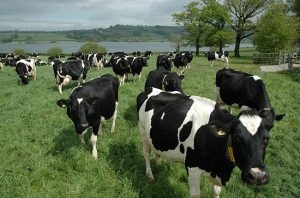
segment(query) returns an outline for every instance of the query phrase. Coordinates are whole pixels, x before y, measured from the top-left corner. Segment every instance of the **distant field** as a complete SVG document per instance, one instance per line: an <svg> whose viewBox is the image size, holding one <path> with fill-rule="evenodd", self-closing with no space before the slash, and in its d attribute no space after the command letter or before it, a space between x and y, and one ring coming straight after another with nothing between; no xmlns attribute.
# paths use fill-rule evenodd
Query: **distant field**
<svg viewBox="0 0 300 198"><path fill-rule="evenodd" d="M155 68L156 56L150 58L149 67L145 67L140 82L134 83L130 75L128 82L119 89L119 107L115 133L110 133L111 122L107 121L102 128L101 136L98 140L97 145L99 160L95 161L91 156L90 131L86 135L87 145L83 146L75 133L74 128L64 109L59 108L56 104L57 99L67 98L71 91L76 85L75 83L63 88L63 94L59 95L56 87L52 67L46 66L37 68L37 79L26 86L17 85L17 76L13 67L6 67L0 71L0 86L1 94L0 107L1 111L0 118L0 194L0 198L21 197L101 197L105 198L116 197L128 198L137 197L169 197L183 198L189 196L187 176L184 166L163 160L162 166L155 166L154 155L152 161L152 168L156 182L152 184L148 182L145 172L145 165L137 126L136 97L143 89L147 73ZM236 168L227 186L221 190L221 198L287 198L300 197L300 129L300 75L299 70L279 73L262 73L257 65L252 65L251 52L246 50L241 52L244 58L230 58L230 64L232 68L258 75L264 80L271 102L278 114L286 113L285 119L277 123L271 131L271 139L267 149L265 162L270 174L270 183L262 186L251 186L244 183L240 180L240 170ZM186 72L183 82L183 89L186 94L203 96L214 99L214 83L216 71L224 67L222 62L216 62L212 68L204 57L195 57L191 65L191 69ZM202 198L208 198L213 197L213 186L206 178L201 181ZM88 79L107 73L113 73L111 68L105 68L99 71L92 69L88 74Z"/></svg>

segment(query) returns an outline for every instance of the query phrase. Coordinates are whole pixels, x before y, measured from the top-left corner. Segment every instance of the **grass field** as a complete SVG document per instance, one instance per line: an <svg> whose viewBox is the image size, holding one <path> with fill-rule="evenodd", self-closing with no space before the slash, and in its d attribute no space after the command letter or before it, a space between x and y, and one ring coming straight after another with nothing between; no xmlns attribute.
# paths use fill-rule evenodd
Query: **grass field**
<svg viewBox="0 0 300 198"><path fill-rule="evenodd" d="M137 127L137 116L135 102L137 94L143 90L146 74L155 68L156 55L149 60L149 67L144 68L142 77L139 82L134 83L130 75L129 81L119 89L119 101L118 114L115 133L110 133L111 121L105 122L102 128L101 136L98 140L97 145L99 160L94 160L91 155L90 130L86 135L87 144L83 147L75 133L74 128L64 109L57 107L56 100L63 98L67 98L76 83L63 88L63 94L59 96L55 83L53 72L51 66L37 67L37 81L32 81L26 86L18 85L16 73L12 67L5 67L0 73L0 88L1 92L0 109L0 198L15 197L42 198L65 197L120 197L124 198L141 197L176 197L180 198L189 196L187 176L183 164L172 164L165 160L160 167L156 166L153 158L152 167L156 183L149 183L145 173L145 165ZM270 183L263 186L251 186L244 183L240 180L240 171L236 168L227 186L222 189L221 197L232 198L249 198L258 197L275 198L300 197L300 156L299 151L300 133L299 129L300 119L300 70L278 73L262 73L257 65L253 65L249 55L240 59L230 59L230 64L232 68L258 75L264 80L271 102L278 114L285 113L285 118L276 124L271 131L271 139L267 149L265 161L270 173ZM214 83L216 70L223 68L223 63L217 61L212 68L204 57L195 57L191 65L191 69L186 72L183 82L183 89L186 94L214 98ZM212 185L207 179L203 179L201 183L202 198L213 197ZM92 69L88 74L88 79L107 73L112 73L112 68L105 68L99 71Z"/></svg>

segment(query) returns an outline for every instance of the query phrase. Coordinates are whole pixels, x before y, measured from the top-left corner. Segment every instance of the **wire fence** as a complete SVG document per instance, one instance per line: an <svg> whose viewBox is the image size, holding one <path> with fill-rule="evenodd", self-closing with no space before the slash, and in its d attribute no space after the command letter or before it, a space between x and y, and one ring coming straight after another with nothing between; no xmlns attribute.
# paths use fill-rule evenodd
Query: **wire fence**
<svg viewBox="0 0 300 198"><path fill-rule="evenodd" d="M254 53L253 56L253 62L254 64L267 65L279 65L289 63L287 64L292 64L300 61L300 50L297 52L292 52L268 53Z"/></svg>

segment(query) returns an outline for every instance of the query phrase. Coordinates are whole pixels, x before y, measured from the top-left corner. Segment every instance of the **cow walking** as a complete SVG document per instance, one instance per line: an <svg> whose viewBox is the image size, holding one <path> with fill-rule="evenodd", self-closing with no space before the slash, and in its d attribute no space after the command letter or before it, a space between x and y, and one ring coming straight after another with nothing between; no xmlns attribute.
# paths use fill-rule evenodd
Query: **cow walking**
<svg viewBox="0 0 300 198"><path fill-rule="evenodd" d="M209 52L206 52L205 54L210 62L210 66L213 66L213 61L216 60L220 60L224 62L225 62L226 67L228 67L229 58L229 54L228 51L213 51Z"/></svg>
<svg viewBox="0 0 300 198"><path fill-rule="evenodd" d="M59 93L62 94L62 86L64 86L68 84L72 80L76 80L78 81L78 85L80 85L80 81L85 82L87 75L88 70L90 70L90 66L88 62L89 61L77 60L69 60L65 62L62 62L56 59L53 63L53 69Z"/></svg>
<svg viewBox="0 0 300 198"><path fill-rule="evenodd" d="M266 126L270 125L270 121L257 111L242 111L238 116L234 116L212 100L196 96L188 96L174 92L165 92L158 89L152 88L139 94L137 98L138 122L138 126L143 145L143 154L145 159L146 169L146 174L150 180L155 180L150 165L150 155L153 150L156 154L158 164L160 155L161 156L171 161L184 163L188 174L189 189L191 197L200 197L200 177L204 175L209 177L213 183L215 196L218 197L221 191L221 187L226 185L235 166L241 170L241 179L246 183L259 185L268 183L269 179L269 174L264 162L265 151L269 140L269 130Z"/></svg>
<svg viewBox="0 0 300 198"><path fill-rule="evenodd" d="M26 59L22 59L16 62L16 67L15 69L19 77L21 85L22 84L27 85L29 82L29 78L27 77L32 77L35 81L36 79L36 70L35 61L34 59L24 60Z"/></svg>
<svg viewBox="0 0 300 198"><path fill-rule="evenodd" d="M193 58L193 53L190 51L184 51L176 53L174 60L173 59L174 65L177 69L178 76L179 75L184 75L185 70L188 68L190 68L190 64Z"/></svg>
<svg viewBox="0 0 300 198"><path fill-rule="evenodd" d="M119 83L117 78L109 74L107 74L89 81L80 86L76 87L72 92L68 99L62 99L57 102L58 106L63 108L67 108L67 112L68 116L72 121L75 127L76 132L79 136L82 143L85 144L84 137L86 131L90 126L93 129L91 137L92 148L92 154L93 158L97 159L98 158L96 146L97 138L100 132L101 128L100 126L102 121L112 118L113 119L111 128L111 132L114 132L115 128L115 124L117 116L118 96Z"/></svg>

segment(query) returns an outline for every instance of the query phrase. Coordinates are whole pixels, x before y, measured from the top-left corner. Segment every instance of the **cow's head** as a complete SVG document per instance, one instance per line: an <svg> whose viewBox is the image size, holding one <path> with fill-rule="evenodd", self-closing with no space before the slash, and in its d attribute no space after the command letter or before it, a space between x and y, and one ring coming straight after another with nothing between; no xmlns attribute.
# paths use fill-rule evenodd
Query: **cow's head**
<svg viewBox="0 0 300 198"><path fill-rule="evenodd" d="M264 118L265 122L265 125L268 130L272 129L273 127L274 121L278 121L282 120L285 115L285 114L276 115L275 112L274 108L263 108L265 109L261 109L259 112L260 117Z"/></svg>
<svg viewBox="0 0 300 198"><path fill-rule="evenodd" d="M26 65L23 63L18 63L16 66L16 71L22 83L22 84L27 85L29 82L28 75L28 71Z"/></svg>
<svg viewBox="0 0 300 198"><path fill-rule="evenodd" d="M242 172L241 176L242 180L250 184L264 184L268 183L269 179L269 175L264 163L265 152L269 141L269 130L266 124L267 120L259 115L256 111L252 110L248 111L243 111L239 114L238 118L234 120L231 124L230 130L230 134L228 140L227 150L227 154L231 160L233 162L239 167Z"/></svg>
<svg viewBox="0 0 300 198"><path fill-rule="evenodd" d="M170 72L166 74L165 75L163 79L162 85L162 89L166 91L178 91L182 93L183 93L183 91L181 87L181 80L185 77L182 75L179 76L177 73L173 72Z"/></svg>
<svg viewBox="0 0 300 198"><path fill-rule="evenodd" d="M57 101L57 105L63 108L67 108L67 112L68 116L72 121L75 127L77 133L80 134L92 124L88 122L88 118L94 113L95 107L96 102L97 104L98 99L96 98L87 98L89 99L81 98L70 98L66 100L64 99Z"/></svg>

